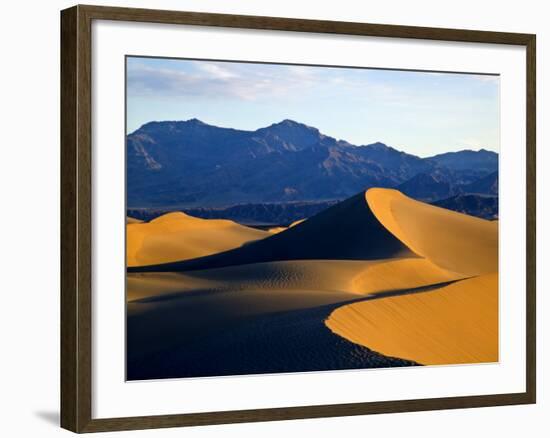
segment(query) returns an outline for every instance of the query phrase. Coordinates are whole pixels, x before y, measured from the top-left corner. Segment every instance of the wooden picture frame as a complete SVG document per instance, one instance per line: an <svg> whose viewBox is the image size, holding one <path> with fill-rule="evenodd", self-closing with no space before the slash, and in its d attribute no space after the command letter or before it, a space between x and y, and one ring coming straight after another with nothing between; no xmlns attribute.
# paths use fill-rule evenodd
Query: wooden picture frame
<svg viewBox="0 0 550 438"><path fill-rule="evenodd" d="M535 81L536 35L526 34L325 21L282 18L87 6L76 6L61 12L61 427L76 432L89 432L280 420L372 414L536 403L536 358L535 223L536 211L535 188L535 107ZM527 184L527 253L526 391L519 393L327 405L186 414L92 419L92 313L91 264L92 230L91 199L92 158L91 153L92 111L91 70L92 66L91 27L93 20L106 20L287 31L463 42L470 42L525 46L527 60L526 67L527 87L525 91L526 106Z"/></svg>

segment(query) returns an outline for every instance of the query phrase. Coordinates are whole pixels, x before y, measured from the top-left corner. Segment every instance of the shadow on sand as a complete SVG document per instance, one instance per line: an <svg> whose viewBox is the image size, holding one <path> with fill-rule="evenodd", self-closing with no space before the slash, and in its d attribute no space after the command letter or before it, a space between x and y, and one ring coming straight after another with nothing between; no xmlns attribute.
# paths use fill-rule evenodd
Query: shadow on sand
<svg viewBox="0 0 550 438"><path fill-rule="evenodd" d="M419 364L409 360L385 356L360 345L355 344L331 332L324 322L334 310L348 304L394 296L432 291L453 283L453 281L405 290L393 290L354 299L341 301L311 308L264 314L242 319L230 326L225 326L223 331L213 330L211 334L201 334L194 340L187 340L176 348L172 347L143 356L128 357L127 378L131 380L278 373L410 366ZM128 334L130 338L144 325L151 326L152 320L144 321L139 314L128 318ZM185 294L170 294L169 301L185 301ZM157 319L167 318L164 312L158 312ZM207 320L209 311L207 307L202 309Z"/></svg>

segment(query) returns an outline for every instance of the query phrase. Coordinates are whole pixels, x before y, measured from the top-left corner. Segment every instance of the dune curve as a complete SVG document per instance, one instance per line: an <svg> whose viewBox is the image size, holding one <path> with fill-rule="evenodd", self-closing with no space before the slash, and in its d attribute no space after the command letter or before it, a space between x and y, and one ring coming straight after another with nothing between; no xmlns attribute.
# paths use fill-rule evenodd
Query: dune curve
<svg viewBox="0 0 550 438"><path fill-rule="evenodd" d="M250 243L240 248L196 259L154 266L145 266L128 270L132 272L163 272L210 269L236 265L288 260L374 260L397 257L418 257L412 251L381 224L369 207L365 199L365 193L361 193L341 202L298 224L262 240Z"/></svg>
<svg viewBox="0 0 550 438"><path fill-rule="evenodd" d="M370 208L379 221L395 236L415 253L430 260L442 268L470 276L496 272L498 268L498 223L485 220L437 207L414 200L393 189L372 188L366 192L365 197Z"/></svg>
<svg viewBox="0 0 550 438"><path fill-rule="evenodd" d="M180 212L173 212L161 216L145 223L131 223L127 225L127 266L131 267L164 263L195 258L224 251L241 246L246 243L267 237L271 233L243 226L229 220L205 219L196 218Z"/></svg>
<svg viewBox="0 0 550 438"><path fill-rule="evenodd" d="M203 290L230 291L248 290L257 292L256 299L262 301L262 290L311 291L310 298L330 292L341 292L361 296L390 292L406 288L417 288L462 279L462 275L442 270L425 259L396 259L392 260L359 261L351 260L311 260L283 261L233 266L214 269L189 271L184 273L136 273L127 275L127 297L128 301L149 297L161 297L166 294L180 293L182 297L189 291ZM257 302L250 301L249 305L256 306Z"/></svg>
<svg viewBox="0 0 550 438"><path fill-rule="evenodd" d="M433 291L364 301L347 305L334 310L325 323L331 331L357 344L366 346L385 355L407 359L426 365L494 362L498 360L498 274L493 273L457 282Z"/></svg>

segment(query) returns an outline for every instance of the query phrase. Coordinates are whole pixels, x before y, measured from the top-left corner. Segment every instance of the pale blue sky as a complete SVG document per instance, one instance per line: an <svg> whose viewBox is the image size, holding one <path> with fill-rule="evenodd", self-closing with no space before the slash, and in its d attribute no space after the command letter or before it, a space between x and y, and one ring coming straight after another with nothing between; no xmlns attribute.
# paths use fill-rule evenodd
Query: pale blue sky
<svg viewBox="0 0 550 438"><path fill-rule="evenodd" d="M132 132L148 121L200 119L206 123L239 129L254 130L288 118L316 127L323 133L359 145L380 141L401 150L420 156L428 156L449 151L483 148L499 152L499 77L480 75L321 67L128 57L127 62L127 131Z"/></svg>

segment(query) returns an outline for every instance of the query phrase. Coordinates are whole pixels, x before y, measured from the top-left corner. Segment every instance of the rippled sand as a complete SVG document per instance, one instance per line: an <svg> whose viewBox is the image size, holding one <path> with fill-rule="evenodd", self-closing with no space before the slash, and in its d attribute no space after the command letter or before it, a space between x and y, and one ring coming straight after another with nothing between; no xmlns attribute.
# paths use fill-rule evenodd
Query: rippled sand
<svg viewBox="0 0 550 438"><path fill-rule="evenodd" d="M136 379L400 366L427 364L490 362L498 360L498 224L413 201L395 190L371 189L277 233L254 230L229 221L209 220L167 215L148 223L128 225L130 270L127 277L128 329L128 379Z"/></svg>

